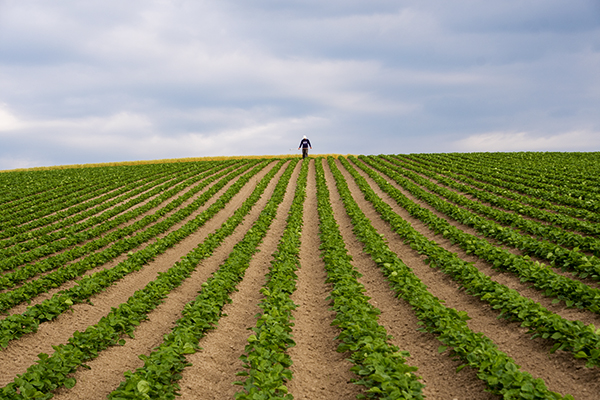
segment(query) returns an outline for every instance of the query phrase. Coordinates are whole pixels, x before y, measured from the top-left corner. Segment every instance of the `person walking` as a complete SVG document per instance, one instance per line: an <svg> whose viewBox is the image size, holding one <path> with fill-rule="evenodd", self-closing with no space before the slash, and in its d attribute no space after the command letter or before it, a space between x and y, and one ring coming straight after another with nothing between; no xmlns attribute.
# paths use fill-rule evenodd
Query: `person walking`
<svg viewBox="0 0 600 400"><path fill-rule="evenodd" d="M302 148L302 157L303 159L307 157L308 155L308 151L309 147L311 150L312 148L311 144L309 140L306 136L303 136L303 138L300 143L300 145L298 148L298 149Z"/></svg>

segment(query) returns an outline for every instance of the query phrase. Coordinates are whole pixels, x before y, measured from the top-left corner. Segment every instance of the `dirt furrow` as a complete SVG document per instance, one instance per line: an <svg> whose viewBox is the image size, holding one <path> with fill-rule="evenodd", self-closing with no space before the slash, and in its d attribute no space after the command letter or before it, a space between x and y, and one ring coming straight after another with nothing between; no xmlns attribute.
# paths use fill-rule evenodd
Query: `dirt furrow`
<svg viewBox="0 0 600 400"><path fill-rule="evenodd" d="M137 290L142 288L156 277L159 272L165 271L181 258L195 247L211 232L218 228L245 200L253 190L255 185L276 163L273 162L253 177L229 203L203 227L197 232L189 236L173 248L158 256L141 270L130 274L111 287L91 299L94 305L84 304L74 305L72 313L66 313L50 323L41 324L37 333L29 334L10 343L8 347L0 352L0 385L4 386L15 378L16 374L22 373L36 360L39 353L53 354L52 346L66 342L76 330L83 331L89 326L96 323L113 308L126 301Z"/></svg>
<svg viewBox="0 0 600 400"><path fill-rule="evenodd" d="M331 324L335 317L335 312L329 309L330 302L327 298L331 291L331 285L325 282L327 277L324 264L320 257L319 220L317 208L315 170L313 161L310 166L307 184L306 200L304 206L304 218L300 252L300 268L297 272L297 289L292 296L292 300L299 306L293 313L295 323L292 334L297 346L289 348L289 354L293 361L292 370L293 378L288 387L291 394L298 400L335 399L355 399L357 394L363 392L360 387L349 382L358 377L349 370L353 364L347 360L348 354L337 352L339 329Z"/></svg>
<svg viewBox="0 0 600 400"><path fill-rule="evenodd" d="M233 399L236 392L240 390L240 386L234 386L232 383L241 379L235 375L243 369L243 364L240 358L243 354L251 328L256 325L255 314L262 312L258 305L263 296L259 291L266 281L265 275L268 273L271 259L286 226L286 218L294 197L294 192L301 165L299 162L292 175L283 200L279 207L273 223L259 247L259 251L252 259L245 273L244 278L237 287L238 291L231 295L232 303L225 305L223 311L225 315L220 320L217 328L209 332L199 343L202 350L196 353L186 356L187 360L193 364L184 370L183 377L180 382L182 399Z"/></svg>
<svg viewBox="0 0 600 400"><path fill-rule="evenodd" d="M483 236L473 228L460 223L440 212L425 202L417 199L408 192L401 188L402 187L388 178L388 182L403 192L408 197L415 202L435 213L436 215L445 219L454 226L459 228L464 231L486 240L495 246L500 247L514 254L523 256L527 255L521 250L514 247L509 247L490 237ZM460 208L479 216L484 219L518 231L523 235L529 235L537 240L551 242L550 240L523 232L518 229L508 225L503 224L487 216L479 214L461 205L455 203L433 192L419 184L413 181L413 183L420 187L424 191ZM580 278L567 271L563 271L558 267L551 266L548 260L529 255L532 260L548 265L558 274L583 283L594 288L600 288L600 283L590 278ZM492 207L498 210L515 214L513 211L503 209L499 207ZM464 196L465 194L454 189L446 187L447 189ZM422 175L421 177L439 185L439 183L435 182L426 176ZM592 256L592 252L581 252L588 256ZM550 225L549 223L542 221L536 221L546 225ZM531 220L536 220L526 216L521 217ZM477 199L470 199L476 202L481 202ZM562 246L569 249L573 248Z"/></svg>
<svg viewBox="0 0 600 400"><path fill-rule="evenodd" d="M84 400L105 399L110 392L117 388L124 379L123 373L128 370L134 370L144 364L137 356L141 354L147 355L156 347L162 343L163 337L171 331L180 317L184 306L195 298L201 286L226 259L236 243L240 241L259 215L262 209L272 194L278 179L281 175L285 167L283 167L272 180L261 198L253 208L242 224L238 226L233 234L225 239L224 243L215 250L212 256L200 263L195 271L182 284L171 292L161 305L148 315L149 319L141 323L136 330L134 340L128 339L124 346L114 346L101 353L98 357L87 364L91 369L80 368L74 376L79 383L72 389L58 389L55 399L59 400L63 399L67 400L78 399ZM181 258L188 253L187 249L181 249L177 246Z"/></svg>
<svg viewBox="0 0 600 400"><path fill-rule="evenodd" d="M539 303L549 310L569 320L580 320L587 324L592 323L600 327L600 315L576 308L566 308L564 303L553 304L554 298L545 296L538 290L532 287L531 283L522 283L519 277L512 273L494 269L491 264L474 255L467 254L456 244L440 235L436 235L425 225L417 219L412 217L389 196L383 192L369 176L357 167L357 171L367 180L375 192L399 214L416 228L429 239L434 241L444 248L459 255L461 259L472 263L482 272L497 282L517 291L523 296L531 299ZM391 184L413 202L426 209L445 220L451 225L467 233L488 241L498 247L518 255L518 250L498 243L480 234L476 230L457 221L440 212L425 202L416 198L392 180L388 179ZM571 274L554 269L559 274L571 279Z"/></svg>
<svg viewBox="0 0 600 400"><path fill-rule="evenodd" d="M28 264L34 264L48 258L56 256L68 251L76 247L80 247L84 246L90 242L105 236L117 230L125 228L132 225L146 216L151 215L175 199L191 190L197 185L202 183L203 180L192 185L186 188L174 196L140 215L108 230L95 238L83 241L75 246L70 246L64 249L42 257ZM214 182L199 193L193 196L185 202L177 209L171 211L160 218L155 222L147 226L145 230L167 218L179 209L184 207L208 189ZM110 218L110 219L101 223L105 223L118 217L123 214L134 210L145 205L160 195L160 193L153 196ZM52 273L53 270L35 276L28 280L16 286L15 289L27 282L37 279L42 276ZM102 212L106 212L113 208L142 195L141 193L118 204ZM65 265L73 264L90 255L86 254L71 261L66 263ZM95 253L100 252L114 244L114 241L92 252ZM88 231L97 227L97 225L83 229L80 233ZM4 274L13 270L3 272ZM1 293L9 290L2 290ZM149 189L145 192L152 190L153 189ZM23 268L21 266L16 269ZM63 238L58 240L65 240Z"/></svg>
<svg viewBox="0 0 600 400"><path fill-rule="evenodd" d="M377 230L388 240L389 246L414 272L427 286L430 292L450 307L466 311L472 319L468 321L469 327L476 332L481 332L495 342L499 348L515 360L517 364L536 377L542 378L551 390L564 394L572 394L578 399L596 399L600 386L600 369L585 369L582 360L575 360L571 354L564 352L548 354L552 346L551 342L538 338L531 340L525 329L514 323L497 319L498 312L485 303L459 289L459 285L438 269L432 269L424 261L424 257L420 256L398 237L364 198L350 174L340 165L340 169L344 175L356 201ZM411 217L390 198L381 192L375 184L368 180L371 186L382 199L392 206L397 213L412 224L415 229L426 236L431 237L430 231ZM450 244L436 237L436 242L446 248L452 248ZM451 251L458 252L453 247Z"/></svg>
<svg viewBox="0 0 600 400"><path fill-rule="evenodd" d="M69 281L60 286L38 296L31 300L31 303L19 305L7 311L8 314L16 314L23 313L28 306L38 304L51 297L56 293L63 290L67 290L75 286L80 279L85 276L90 275L101 270L112 268L127 258L127 254L122 254L111 261L88 271L80 277ZM160 237L163 237L176 230L200 214L208 208L240 178L236 177L228 183L222 188L201 207L179 223L176 224L162 234L156 236L156 238L142 244L130 251L136 252L143 249ZM216 184L219 181L214 181L196 195L189 201L192 201ZM145 214L139 217L141 218L156 211L159 207L151 209ZM188 204L184 204L171 212L175 212ZM43 275L51 274L51 270ZM146 229L155 224L150 224ZM6 316L0 316L1 320ZM101 251L105 248L98 250ZM80 260L78 259L72 262ZM32 279L40 278L38 277Z"/></svg>
<svg viewBox="0 0 600 400"><path fill-rule="evenodd" d="M418 367L417 375L421 376L426 386L423 392L426 397L436 399L498 399L499 397L485 392L485 383L477 378L476 371L466 368L457 373L455 369L462 364L444 354L438 354L438 348L441 344L433 334L418 331L420 326L411 306L406 301L397 298L380 270L368 254L362 252L362 244L355 236L352 230L352 224L335 186L335 181L329 169L325 164L326 177L331 195L331 200L335 216L348 249L353 259L353 264L363 276L359 280L365 287L367 296L371 297L371 304L381 310L380 322L393 337L390 342L411 354L407 364ZM422 263L422 257L417 254L407 254L401 259L409 266L415 263ZM354 199L363 197L358 188L350 186ZM375 221L371 220L376 227Z"/></svg>

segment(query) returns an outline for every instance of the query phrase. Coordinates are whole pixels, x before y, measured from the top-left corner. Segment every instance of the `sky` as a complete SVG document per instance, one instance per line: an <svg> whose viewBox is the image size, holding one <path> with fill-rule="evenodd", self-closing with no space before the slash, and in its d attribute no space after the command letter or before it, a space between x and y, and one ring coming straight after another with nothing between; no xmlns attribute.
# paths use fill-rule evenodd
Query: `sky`
<svg viewBox="0 0 600 400"><path fill-rule="evenodd" d="M513 151L600 151L600 2L596 0L434 0L342 0L163 1L137 0L0 0L0 170L44 166L192 157L300 154L297 147L304 134L312 141L312 154L376 154Z"/></svg>

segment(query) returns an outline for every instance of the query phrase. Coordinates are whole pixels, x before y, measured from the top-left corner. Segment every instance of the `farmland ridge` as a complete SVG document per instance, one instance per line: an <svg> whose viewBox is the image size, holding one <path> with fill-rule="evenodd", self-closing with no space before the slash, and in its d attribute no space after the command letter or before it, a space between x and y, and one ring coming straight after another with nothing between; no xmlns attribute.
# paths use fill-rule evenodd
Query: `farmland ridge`
<svg viewBox="0 0 600 400"><path fill-rule="evenodd" d="M600 308L600 153L457 153L297 158L245 158L98 166L71 169L10 171L0 174L0 351L0 399L114 399L133 398L232 399L419 399L597 399L600 388Z"/></svg>

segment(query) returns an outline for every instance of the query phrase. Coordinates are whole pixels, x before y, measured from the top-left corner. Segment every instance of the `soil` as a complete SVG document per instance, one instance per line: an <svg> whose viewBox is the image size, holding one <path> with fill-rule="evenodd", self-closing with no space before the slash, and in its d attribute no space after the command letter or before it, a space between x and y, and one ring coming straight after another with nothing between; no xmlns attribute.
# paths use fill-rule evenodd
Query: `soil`
<svg viewBox="0 0 600 400"><path fill-rule="evenodd" d="M320 160L310 159L297 285L291 299L299 306L294 312L293 338L297 345L290 348L293 378L286 386L295 399L353 399L365 389L353 383L357 377L350 370L349 354L337 352L339 329L331 323L335 317L328 299L331 290L320 255L316 201L315 164ZM424 258L397 236L365 199L348 172L337 161L337 166L345 176L354 199L379 233L383 234L391 248L429 288L430 292L451 307L468 312L470 328L489 337L524 370L542 379L551 390L580 399L597 399L600 391L600 370L585 368L584 363L566 352L549 353L552 343L539 338L532 340L526 329L513 322L498 318L498 312L485 303L469 295L444 273L427 265ZM410 353L407 363L418 368L417 373L425 385L424 394L428 399L500 399L486 391L485 385L477 376L477 371L467 368L456 371L461 364L446 352L437 352L441 344L434 335L422 332L411 306L394 294L381 272L355 236L327 163L323 161L335 216L354 265L362 275L360 279L372 304L381 311L379 322L389 332L391 343ZM242 387L232 384L242 378L235 375L244 369L240 359L259 312L260 292L274 252L284 229L300 168L297 164L275 219L246 272L217 326L198 342L202 350L188 356L191 366L185 369L179 382L182 399L232 399ZM202 284L223 262L236 244L249 229L272 194L284 165L244 221L182 285L171 292L136 330L134 338L124 337L126 344L109 348L73 375L77 382L74 388L54 391L55 399L103 399L124 380L123 373L143 365L138 355L148 355L173 327L185 304L194 299ZM53 354L53 346L66 342L76 330L83 331L148 283L195 247L234 213L255 187L256 183L274 166L273 161L246 185L222 210L195 233L145 266L91 299L91 304L79 304L52 322L41 324L39 331L10 342L7 348L0 351L0 384L4 387L36 361L39 353ZM563 304L556 304L512 275L495 270L487 263L469 255L410 216L388 196L365 174L361 172L375 192L419 232L478 268L493 279L516 290L566 318L600 325L600 316L586 311L567 309ZM9 310L11 314L23 312L25 305ZM470 228L449 221L465 231L475 234ZM47 298L47 294L34 299L33 304ZM413 200L424 207L430 208L418 200ZM209 203L189 218L201 212Z"/></svg>

